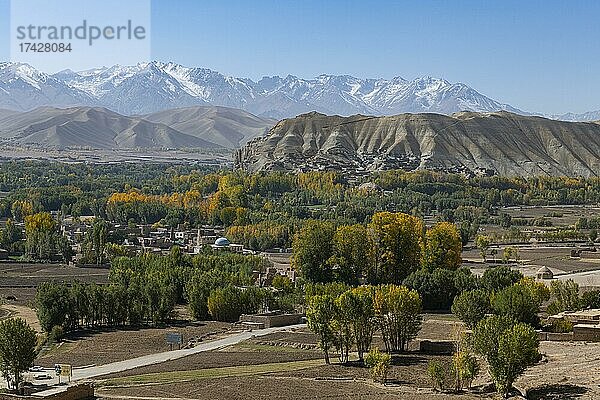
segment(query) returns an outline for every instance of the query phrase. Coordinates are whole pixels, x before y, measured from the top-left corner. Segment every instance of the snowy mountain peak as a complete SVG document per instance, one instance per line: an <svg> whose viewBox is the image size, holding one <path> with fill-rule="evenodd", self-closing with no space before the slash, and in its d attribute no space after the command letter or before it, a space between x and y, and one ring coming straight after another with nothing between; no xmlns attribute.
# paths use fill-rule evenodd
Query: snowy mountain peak
<svg viewBox="0 0 600 400"><path fill-rule="evenodd" d="M207 68L191 68L172 62L151 61L130 66L117 65L75 72L69 70L50 75L45 74L26 64L10 63L0 63L0 108L25 110L44 105L56 106L81 105L102 106L124 114L143 114L171 108L208 104L242 109L257 115L276 118L290 117L312 111L328 114L350 115L354 114L389 115L410 112L428 112L449 114L460 111L520 111L508 105L497 102L481 94L466 85L428 76L407 80L399 76L389 79L364 79L346 75L322 74L309 80L292 75L284 77L266 76L257 81L225 75ZM38 96L28 96L28 92L38 91Z"/></svg>

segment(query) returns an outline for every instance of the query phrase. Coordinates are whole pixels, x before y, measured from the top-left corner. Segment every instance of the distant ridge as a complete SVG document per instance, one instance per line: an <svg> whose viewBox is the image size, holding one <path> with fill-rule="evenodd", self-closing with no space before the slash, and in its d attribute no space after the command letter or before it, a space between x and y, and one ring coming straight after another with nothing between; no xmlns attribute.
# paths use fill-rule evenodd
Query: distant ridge
<svg viewBox="0 0 600 400"><path fill-rule="evenodd" d="M270 119L258 117L242 110L216 106L197 106L161 111L143 116L147 120L152 122L161 123L189 135L200 138L227 148L238 148L249 140L266 133L278 121Z"/></svg>
<svg viewBox="0 0 600 400"><path fill-rule="evenodd" d="M86 148L109 149L138 148L199 148L206 149L233 148L263 132L269 127L273 125L274 121L259 118L239 110L210 107L198 107L179 110L171 110L158 114L143 116L125 116L101 107L83 107L60 108L43 107L24 113L0 112L0 141L19 146L34 146L44 148Z"/></svg>

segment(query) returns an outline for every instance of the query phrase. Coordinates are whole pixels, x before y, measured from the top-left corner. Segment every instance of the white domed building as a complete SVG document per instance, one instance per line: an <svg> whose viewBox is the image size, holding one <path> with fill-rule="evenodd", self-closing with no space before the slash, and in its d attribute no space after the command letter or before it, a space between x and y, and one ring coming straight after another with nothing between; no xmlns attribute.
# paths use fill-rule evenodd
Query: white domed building
<svg viewBox="0 0 600 400"><path fill-rule="evenodd" d="M228 251L238 253L242 253L243 251L243 245L239 244L232 244L227 238L223 237L218 237L215 241L211 246L212 249L218 251Z"/></svg>
<svg viewBox="0 0 600 400"><path fill-rule="evenodd" d="M230 242L227 238L223 237L219 237L219 238L215 240L214 246L221 247L226 247L230 246L231 243Z"/></svg>

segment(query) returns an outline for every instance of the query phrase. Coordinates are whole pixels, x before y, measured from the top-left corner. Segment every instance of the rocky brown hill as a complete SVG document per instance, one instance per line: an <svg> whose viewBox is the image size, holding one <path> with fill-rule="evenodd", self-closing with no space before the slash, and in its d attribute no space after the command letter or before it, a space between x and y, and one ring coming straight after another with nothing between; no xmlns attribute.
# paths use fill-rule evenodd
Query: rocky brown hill
<svg viewBox="0 0 600 400"><path fill-rule="evenodd" d="M342 169L359 171L394 168L413 169L428 169L461 172L527 176L536 175L597 176L600 172L600 123L565 122L536 117L523 116L506 112L482 113L463 112L447 116L435 114L403 114L394 116L376 117L357 115L349 117L329 116L317 113L311 113L280 121L266 136L255 139L235 153L236 166L250 171L271 170Z"/></svg>

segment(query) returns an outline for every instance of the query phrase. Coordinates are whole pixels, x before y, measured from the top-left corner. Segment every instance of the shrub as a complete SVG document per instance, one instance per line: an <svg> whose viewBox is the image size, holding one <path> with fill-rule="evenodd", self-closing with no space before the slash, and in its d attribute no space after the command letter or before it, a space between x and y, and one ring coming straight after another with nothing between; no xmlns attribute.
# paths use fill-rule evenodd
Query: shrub
<svg viewBox="0 0 600 400"><path fill-rule="evenodd" d="M272 286L277 289L283 291L288 292L292 291L294 286L292 282L289 277L278 274L276 274L273 279L272 282Z"/></svg>
<svg viewBox="0 0 600 400"><path fill-rule="evenodd" d="M372 378L375 382L385 383L391 362L391 357L389 354L380 352L378 348L373 348L367 355L365 359L365 363L370 369L371 374Z"/></svg>
<svg viewBox="0 0 600 400"><path fill-rule="evenodd" d="M581 296L581 300L580 302L581 308L586 309L595 309L600 308L600 290L593 290L586 292Z"/></svg>
<svg viewBox="0 0 600 400"><path fill-rule="evenodd" d="M453 370L455 374L455 388L458 390L462 390L465 386L470 388L473 381L479 372L479 363L474 355L467 351L463 350L455 353L452 360L453 366Z"/></svg>
<svg viewBox="0 0 600 400"><path fill-rule="evenodd" d="M427 372L432 384L433 389L443 391L446 389L446 384L448 377L448 365L438 360L431 360L428 364Z"/></svg>
<svg viewBox="0 0 600 400"><path fill-rule="evenodd" d="M551 295L550 289L542 282L537 282L534 278L530 277L525 277L520 280L518 284L529 289L533 298L536 303L540 306L545 302L549 300Z"/></svg>
<svg viewBox="0 0 600 400"><path fill-rule="evenodd" d="M561 318L557 319L555 318L551 320L550 327L550 331L556 333L565 333L572 332L573 330L573 324L568 320L564 318Z"/></svg>
<svg viewBox="0 0 600 400"><path fill-rule="evenodd" d="M564 311L575 311L580 309L579 286L577 283L570 279L565 281L552 281L550 290L552 295L555 300L548 308L548 313L551 315Z"/></svg>
<svg viewBox="0 0 600 400"><path fill-rule="evenodd" d="M55 343L60 341L64 336L64 329L63 327L59 325L55 325L52 329L48 337L49 341Z"/></svg>

